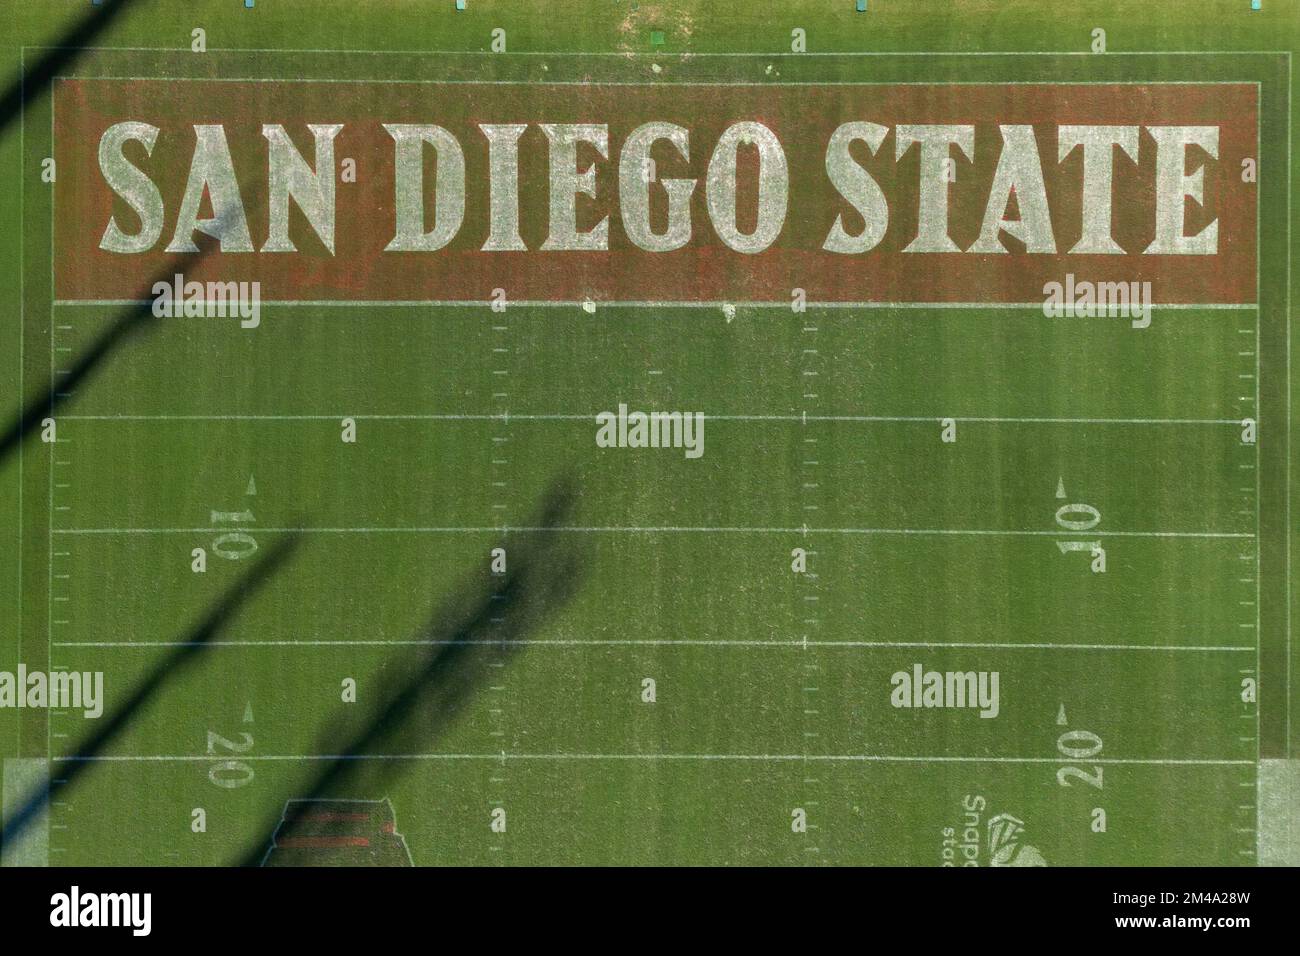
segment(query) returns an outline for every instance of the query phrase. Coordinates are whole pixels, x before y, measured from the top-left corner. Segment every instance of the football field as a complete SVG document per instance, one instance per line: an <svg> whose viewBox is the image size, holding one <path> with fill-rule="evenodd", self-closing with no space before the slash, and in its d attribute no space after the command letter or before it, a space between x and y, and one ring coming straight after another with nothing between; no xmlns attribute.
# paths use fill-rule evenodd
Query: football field
<svg viewBox="0 0 1300 956"><path fill-rule="evenodd" d="M0 383L7 433L0 465L0 671L102 674L102 714L65 706L0 707L6 865L185 864L392 862L379 845L418 865L564 864L1219 865L1296 862L1297 768L1291 728L1291 58L1300 22L1286 3L1074 4L1065 13L1027 4L790 3L782 13L702 2L412 3L120 3L96 35L64 35L97 9L87 4L3 5L16 25L0 53L18 92L1 133ZM1218 217L1218 256L1153 268L1150 318L1045 314L1040 267L1013 234L1007 255L929 257L911 272L846 255L832 270L811 253L848 205L808 198L833 128L873 118L891 130L878 151L856 152L892 205L885 247L922 232L917 160L898 132L907 121L977 124L974 158L947 182L952 237L963 250L977 242L995 169L1000 109L1016 121L1223 123L1218 154L1204 153L1207 213L1189 199L1188 232ZM393 142L380 124L443 123L464 142L464 227L445 252L355 252L358 236L393 237ZM736 119L768 123L789 155L790 207L770 257L716 249L710 151ZM692 260L623 256L635 223L609 198L630 129L661 118L691 129L690 153L655 152L648 183L694 176ZM609 148L576 151L599 185L578 204L579 232L608 214L609 252L553 253L555 135L537 124L608 124ZM294 251L276 256L268 124L281 124L309 166L321 162L306 124L338 124L330 239L301 173L285 216ZM104 129L127 120L155 126L157 141L121 150L158 185L162 233L139 257L104 251L110 217L129 235L148 217L106 185ZM254 252L219 250L221 187L211 177L196 209L182 210L199 124L224 124ZM157 314L152 285L179 276L262 283L257 317ZM518 140L519 247L488 252L501 217L485 143L460 129L526 124ZM1049 196L1079 191L1080 164L1040 137ZM741 235L760 231L765 207L741 162L733 218ZM1115 235L1130 251L1149 201L1117 195ZM1057 279L1083 277L1101 256L1067 258L1077 228L1060 230ZM663 413L665 447L636 447L636 417ZM1157 181L1154 140L1143 133L1140 159L1116 169ZM450 167L437 151L438 220ZM433 150L419 182L434 194ZM1078 220L1079 196L1053 222Z"/></svg>

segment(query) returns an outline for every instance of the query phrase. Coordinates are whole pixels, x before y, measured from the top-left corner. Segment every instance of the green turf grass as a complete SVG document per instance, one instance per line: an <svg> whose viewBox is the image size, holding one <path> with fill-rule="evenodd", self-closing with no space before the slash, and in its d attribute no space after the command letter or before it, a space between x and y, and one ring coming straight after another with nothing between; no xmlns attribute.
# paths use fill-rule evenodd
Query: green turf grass
<svg viewBox="0 0 1300 956"><path fill-rule="evenodd" d="M541 581L571 586L567 602L538 616L516 602L468 638L515 643L464 648L474 691L458 707L419 713L412 732L371 742L332 795L390 802L414 863L855 863L929 865L990 857L989 821L1010 813L1048 864L1251 864L1257 860L1256 761L1290 756L1287 497L1290 61L1298 24L1281 3L1073 4L1068 13L1039 4L791 4L778 16L757 5L586 3L439 5L230 1L185 10L142 2L96 45L176 49L88 53L61 71L68 75L531 79L643 79L654 56L678 79L759 81L774 63L782 81L1236 81L1260 84L1260 308L1162 310L1141 334L1114 320L1045 320L1038 309L789 308L559 307L264 305L261 329L176 319L126 347L59 412L59 444L29 443L0 469L5 495L0 665L103 670L111 710L250 564L210 555L206 575L191 573L191 552L229 530L211 512L249 509L258 547L301 533L293 559L61 797L40 827L49 863L230 863L265 850L280 813L374 716L378 701L435 650L416 641L467 639L429 617L500 586L487 567L491 548L532 547L538 502L561 477L578 492L559 529L542 536L576 565L542 562ZM0 293L10 305L0 375L13 408L91 344L122 307L52 304L51 193L38 172L52 145L48 95L2 134ZM706 456L622 454L594 446L594 415L618 406L706 411ZM1001 673L1000 716L891 708L890 674L924 667ZM0 758L59 758L96 727L74 714L0 711ZM1108 571L1089 573L1090 555L1058 551L1057 508L1078 500L1099 509ZM4 62L12 75L59 33L48 13L13 4ZM474 55L390 55L228 51L261 48L474 51ZM1048 55L1086 51L1094 26L1108 30L1105 56ZM808 35L814 56L788 56L792 28ZM1241 679L1259 676L1264 702L1242 703ZM509 54L484 55L496 26L507 29ZM806 548L812 576L791 574L791 549ZM192 27L206 28L210 53L187 52ZM1244 417L1261 421L1259 444L1240 442ZM956 418L957 443L941 442L942 418ZM192 809L206 809L207 833L191 833ZM1033 55L935 56L923 53L1017 51ZM357 681L357 704L339 700L345 678ZM1138 56L1132 51L1270 51ZM356 444L339 441L345 417L356 421ZM643 678L655 678L657 702L643 703Z"/></svg>

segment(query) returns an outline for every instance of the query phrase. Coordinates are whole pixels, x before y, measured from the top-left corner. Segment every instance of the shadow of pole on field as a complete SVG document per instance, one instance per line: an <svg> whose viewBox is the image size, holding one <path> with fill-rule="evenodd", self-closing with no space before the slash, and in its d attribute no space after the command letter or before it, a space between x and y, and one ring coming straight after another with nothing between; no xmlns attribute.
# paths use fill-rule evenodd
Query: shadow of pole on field
<svg viewBox="0 0 1300 956"><path fill-rule="evenodd" d="M173 651L151 669L146 677L133 689L129 698L109 715L105 721L69 756L52 758L47 780L4 822L0 835L0 852L41 816L55 796L68 789L94 765L111 743L123 733L145 706L188 666L192 666L209 649L211 641L253 595L263 588L283 565L297 545L297 537L291 536L281 539L268 548L245 574L221 595L213 607ZM61 767L57 775L53 769L55 763Z"/></svg>
<svg viewBox="0 0 1300 956"><path fill-rule="evenodd" d="M220 241L205 229L205 238L199 252L177 254L170 259L166 268L153 277L137 300L125 308L82 354L76 358L70 369L60 373L59 380L51 378L46 388L19 410L17 416L0 434L0 464L34 431L38 430L46 417L55 417L57 412L111 355L139 332L155 330L164 320L154 314L154 288L160 283L172 285L174 277L196 267L220 247ZM227 220L219 220L209 225L216 235L224 234Z"/></svg>
<svg viewBox="0 0 1300 956"><path fill-rule="evenodd" d="M557 532L571 510L575 496L565 481L549 490L530 531L511 531L505 573L488 579L486 571L471 576L472 583L433 614L421 634L422 644L405 657L385 663L384 672L406 676L378 701L364 727L350 737L333 731L319 743L317 752L330 757L302 790L286 796L298 801L382 795L396 773L407 764L402 755L424 752L462 709L493 668L505 665L523 645L522 640L569 599L581 579L581 560L572 535ZM322 841L299 830L298 820L278 812L258 829L256 840L236 863L254 867L267 861L274 843ZM333 860L328 848L315 855L313 866L345 862L341 853Z"/></svg>

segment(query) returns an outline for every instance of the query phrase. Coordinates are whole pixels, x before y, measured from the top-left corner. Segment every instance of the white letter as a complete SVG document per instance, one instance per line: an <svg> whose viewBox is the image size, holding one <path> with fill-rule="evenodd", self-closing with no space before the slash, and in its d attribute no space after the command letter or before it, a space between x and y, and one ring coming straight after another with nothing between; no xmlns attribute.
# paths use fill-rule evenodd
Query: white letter
<svg viewBox="0 0 1300 956"><path fill-rule="evenodd" d="M395 141L395 204L396 214L395 235L384 251L434 251L447 245L462 226L465 204L465 183L464 160L460 145L451 133L441 127L430 125L383 124ZM436 152L435 224L431 231L424 231L423 158L425 142L434 145Z"/></svg>
<svg viewBox="0 0 1300 956"><path fill-rule="evenodd" d="M608 217L604 217L592 230L580 234L577 229L577 195L581 193L594 198L596 193L596 177L594 163L581 173L576 170L577 142L593 143L603 159L608 157L608 134L606 125L588 124L541 124L542 129L550 142L550 209L549 234L541 250L605 250L608 245Z"/></svg>
<svg viewBox="0 0 1300 956"><path fill-rule="evenodd" d="M1065 125L1058 129L1058 161L1063 161L1076 146L1083 146L1082 211L1082 231L1080 239L1070 250L1070 254L1122 254L1124 250L1111 237L1113 173L1113 147L1118 146L1136 163L1139 157L1138 126L1075 126Z"/></svg>
<svg viewBox="0 0 1300 956"><path fill-rule="evenodd" d="M650 226L649 177L644 176L653 142L662 138L675 146L684 160L689 161L688 130L670 123L647 123L634 130L625 141L620 158L619 181L620 210L625 231L635 245L648 251L665 252L680 248L689 241L691 233L689 201L696 184L694 179L664 179L662 184L668 198L668 223L664 233L655 235Z"/></svg>
<svg viewBox="0 0 1300 956"><path fill-rule="evenodd" d="M1052 253L1056 251L1039 155L1032 125L1000 125L1003 143L980 235L967 251L975 253L1004 253L1008 252L998 235L1004 231L1023 242L1027 253ZM1016 196L1020 218L1014 221L1003 218L1013 191Z"/></svg>
<svg viewBox="0 0 1300 956"><path fill-rule="evenodd" d="M1203 205L1204 166L1199 166L1194 173L1186 174L1186 146L1198 145L1213 158L1218 159L1218 126L1178 126L1148 127L1148 131L1157 142L1155 190L1156 194L1155 237L1144 254L1213 254L1217 252L1217 218L1195 236L1185 236L1184 231L1184 198L1190 198Z"/></svg>
<svg viewBox="0 0 1300 956"><path fill-rule="evenodd" d="M489 236L482 249L486 251L524 251L526 247L519 233L518 161L518 140L526 129L526 125L490 125L480 124L479 127L489 141Z"/></svg>
<svg viewBox="0 0 1300 956"><path fill-rule="evenodd" d="M706 195L709 212L715 231L727 246L740 253L753 254L761 252L774 242L781 230L786 216L788 196L788 164L780 142L772 131L759 122L740 122L732 125L721 136L711 157L707 172ZM759 154L758 210L755 231L747 236L736 229L737 151L741 143L757 145Z"/></svg>
<svg viewBox="0 0 1300 956"><path fill-rule="evenodd" d="M968 159L973 159L974 139L974 127L969 125L903 125L896 128L896 159L901 159L913 143L920 143L920 190L917 237L902 251L907 252L960 252L947 233L948 215L948 180L945 174L945 166L952 145L956 144Z"/></svg>
<svg viewBox="0 0 1300 956"><path fill-rule="evenodd" d="M334 138L342 128L342 124L326 125L307 124L315 139L315 173L306 163L280 124L265 124L261 130L268 141L269 189L269 226L267 242L262 247L263 252L292 252L297 250L289 238L288 200L291 196L298 204L312 227L332 255L334 250L335 195Z"/></svg>
<svg viewBox="0 0 1300 956"><path fill-rule="evenodd" d="M196 144L185 192L174 235L166 250L170 253L198 252L198 248L192 238L195 230L218 239L222 252L253 252L253 247L224 129L221 125L195 125ZM211 201L213 218L204 220L198 219L198 211L206 188Z"/></svg>
<svg viewBox="0 0 1300 956"><path fill-rule="evenodd" d="M851 122L839 126L832 135L827 146L825 165L828 177L835 188L864 217L865 227L858 237L850 236L843 225L843 216L838 216L823 246L824 250L847 254L866 252L876 246L884 236L888 223L888 205L880 187L867 171L852 159L848 148L854 140L863 140L874 156L888 132L887 127L865 122Z"/></svg>
<svg viewBox="0 0 1300 956"><path fill-rule="evenodd" d="M150 156L160 129L140 122L122 122L108 128L101 138L98 150L99 166L108 185L124 199L141 220L141 230L134 236L126 236L111 216L100 245L100 249L120 253L135 253L147 251L157 242L163 226L164 204L159 190L149 177L126 159L121 148L127 140L136 140L144 144L146 154Z"/></svg>

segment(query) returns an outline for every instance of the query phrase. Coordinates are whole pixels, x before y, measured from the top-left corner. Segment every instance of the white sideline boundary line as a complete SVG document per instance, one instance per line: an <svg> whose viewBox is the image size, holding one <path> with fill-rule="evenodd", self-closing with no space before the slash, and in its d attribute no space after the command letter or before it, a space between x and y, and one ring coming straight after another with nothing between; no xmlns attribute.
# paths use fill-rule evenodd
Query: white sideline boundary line
<svg viewBox="0 0 1300 956"><path fill-rule="evenodd" d="M675 300L661 301L639 300L618 301L596 300L507 300L507 308L561 308L581 310L584 304L594 304L596 308L717 309L728 307L748 309L771 308L789 311L792 303L787 300L753 301L701 300ZM1041 313L1044 304L1042 300L1034 302L876 302L807 301L807 310L840 309L928 310L932 309L979 310L1034 310ZM259 299L260 306L295 307L381 308L492 307L492 300L467 299L463 300L402 299L386 300L287 300ZM1258 303L1151 303L1152 310L1258 310ZM145 306L155 302L152 298L139 299L55 299L54 307ZM1123 315L1107 316L1052 317L1051 321L1128 320ZM173 317L165 321L187 321L187 317ZM208 317L188 317L196 322Z"/></svg>
<svg viewBox="0 0 1300 956"><path fill-rule="evenodd" d="M313 640L289 641L208 641L186 642L138 641L57 641L54 646L92 648L170 648L194 646L213 647L322 647L419 646L552 646L569 647L642 646L672 646L793 648L816 647L855 649L897 649L901 648L954 649L1121 651L1192 652L1254 652L1256 646L1063 644L1059 643L904 642L882 641L787 640L739 640L717 639L690 640L624 639L527 639L489 640L369 640L347 641Z"/></svg>
<svg viewBox="0 0 1300 956"><path fill-rule="evenodd" d="M24 529L26 521L25 501L25 441L19 441L17 452L18 471L17 482L17 576L15 593L16 611L15 655L18 660L24 659L24 552ZM26 285L25 242L20 235L18 243L19 332L18 377L18 396L20 401L26 396L25 367L27 357L25 332L26 316ZM26 78L25 51L20 51L20 98L19 163L26 165ZM26 222L25 184L27 175L19 175L19 227ZM15 756L22 753L22 721L14 720L14 747L12 752ZM0 767L0 786L2 786L2 767Z"/></svg>
<svg viewBox="0 0 1300 956"><path fill-rule="evenodd" d="M1285 443L1285 528L1286 538L1284 543L1286 660L1284 680L1285 740L1283 757L1293 758L1292 737L1293 690L1292 683L1292 552L1296 534L1291 520L1292 368L1291 262L1294 252L1292 241L1292 224L1295 182L1292 173L1294 90L1291 51L1287 51L1287 87L1286 104L1287 190L1285 308L1283 319L1285 324L1286 414ZM1262 643L1262 632L1257 629L1257 639ZM1257 666L1257 679L1262 680L1262 674ZM1257 524L1259 520L1259 504L1257 495ZM1259 267L1259 259L1257 250L1257 275Z"/></svg>

